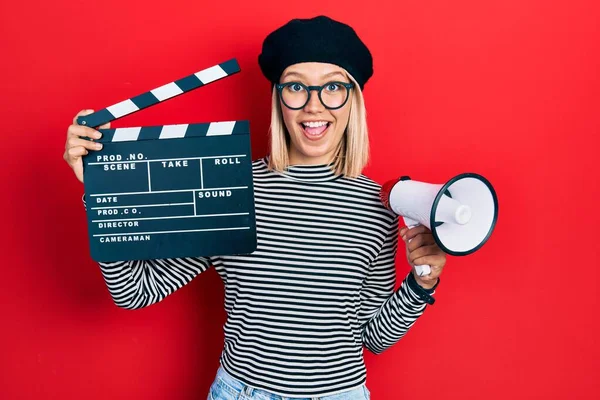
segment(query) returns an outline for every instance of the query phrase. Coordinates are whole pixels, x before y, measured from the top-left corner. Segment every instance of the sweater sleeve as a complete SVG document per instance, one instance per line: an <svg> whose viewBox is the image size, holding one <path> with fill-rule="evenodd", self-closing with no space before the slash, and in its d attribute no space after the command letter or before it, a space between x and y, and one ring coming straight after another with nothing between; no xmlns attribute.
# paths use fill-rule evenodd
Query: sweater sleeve
<svg viewBox="0 0 600 400"><path fill-rule="evenodd" d="M394 291L396 281L395 264L395 259L398 247L398 226L397 219L393 220L381 250L371 265L361 291L361 304L359 317L362 328L362 340L365 347L375 354L379 354L394 344L405 335L425 309L426 303L410 287L407 281L408 275L403 281L398 290Z"/></svg>
<svg viewBox="0 0 600 400"><path fill-rule="evenodd" d="M210 268L211 264L210 258L202 257L123 261L119 261L107 263L103 262L98 263L110 294L117 306L128 309L138 309L158 302L185 285L201 273ZM85 208L85 195L82 199Z"/></svg>

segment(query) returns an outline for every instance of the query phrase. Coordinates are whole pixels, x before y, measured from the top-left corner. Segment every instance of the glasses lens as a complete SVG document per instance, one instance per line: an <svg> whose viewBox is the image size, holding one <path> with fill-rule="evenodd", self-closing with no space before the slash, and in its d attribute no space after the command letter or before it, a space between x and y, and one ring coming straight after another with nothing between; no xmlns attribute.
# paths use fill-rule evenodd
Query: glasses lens
<svg viewBox="0 0 600 400"><path fill-rule="evenodd" d="M344 86L339 83L334 82L330 82L324 86L321 92L321 98L324 105L329 108L338 108L344 104L348 96L348 89Z"/></svg>
<svg viewBox="0 0 600 400"><path fill-rule="evenodd" d="M284 87L281 92L283 101L288 107L293 108L302 108L306 104L308 97L308 93L307 89L298 83L294 83Z"/></svg>

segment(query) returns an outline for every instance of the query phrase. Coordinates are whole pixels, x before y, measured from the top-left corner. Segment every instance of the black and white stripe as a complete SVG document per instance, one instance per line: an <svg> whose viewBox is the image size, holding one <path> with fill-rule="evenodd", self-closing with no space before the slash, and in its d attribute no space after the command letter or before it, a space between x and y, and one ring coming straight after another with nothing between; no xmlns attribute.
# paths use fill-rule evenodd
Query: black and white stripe
<svg viewBox="0 0 600 400"><path fill-rule="evenodd" d="M106 108L85 116L81 116L77 118L77 124L92 127L97 127L111 121L140 110L154 105L218 80L241 71L236 59L232 59L222 63L208 68L186 77L159 87L150 91L118 103Z"/></svg>
<svg viewBox="0 0 600 400"><path fill-rule="evenodd" d="M375 353L380 353L400 339L423 312L426 305L410 287L405 279L398 290L394 291L396 275L394 261L398 244L397 217L383 207L379 198L380 186L365 176L354 179L339 178L326 166L298 166L281 173L268 170L266 159L253 162L258 247L254 253L246 255L104 263L99 264L111 294L117 306L132 309L147 306L161 300L213 265L225 284L225 306L228 316L224 329L225 341L221 362L228 373L250 385L288 397L313 397L334 394L365 383L366 373L363 357L363 345Z"/></svg>
<svg viewBox="0 0 600 400"><path fill-rule="evenodd" d="M98 129L103 134L101 138L96 141L103 143L131 141L182 138L231 135L249 135L249 121L225 121L205 123L168 125L156 126L133 127L110 129Z"/></svg>

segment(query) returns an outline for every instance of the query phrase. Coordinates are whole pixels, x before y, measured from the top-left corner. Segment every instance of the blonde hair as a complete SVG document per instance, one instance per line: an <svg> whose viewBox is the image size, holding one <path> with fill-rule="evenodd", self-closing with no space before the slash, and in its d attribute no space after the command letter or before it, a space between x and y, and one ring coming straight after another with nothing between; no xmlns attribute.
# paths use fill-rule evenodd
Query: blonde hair
<svg viewBox="0 0 600 400"><path fill-rule="evenodd" d="M354 85L351 95L349 119L346 129L335 152L332 169L339 175L349 178L356 178L361 174L369 159L369 146L368 129L366 121L366 110L362 92L357 82L348 72L344 71ZM285 125L278 94L274 85L272 93L271 122L270 129L270 145L269 168L281 172L289 166L289 154L290 138Z"/></svg>

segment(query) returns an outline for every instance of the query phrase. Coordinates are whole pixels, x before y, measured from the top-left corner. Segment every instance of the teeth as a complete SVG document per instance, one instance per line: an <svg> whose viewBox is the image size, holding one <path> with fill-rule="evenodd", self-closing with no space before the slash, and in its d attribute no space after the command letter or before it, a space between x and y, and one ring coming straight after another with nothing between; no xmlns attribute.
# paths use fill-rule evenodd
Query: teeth
<svg viewBox="0 0 600 400"><path fill-rule="evenodd" d="M325 125L329 122L325 121L318 121L312 122L314 121L310 121L308 122L304 122L303 125L313 128L320 127Z"/></svg>

